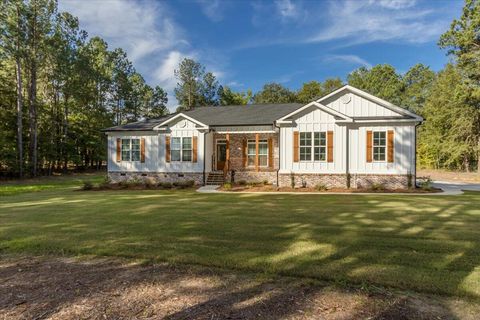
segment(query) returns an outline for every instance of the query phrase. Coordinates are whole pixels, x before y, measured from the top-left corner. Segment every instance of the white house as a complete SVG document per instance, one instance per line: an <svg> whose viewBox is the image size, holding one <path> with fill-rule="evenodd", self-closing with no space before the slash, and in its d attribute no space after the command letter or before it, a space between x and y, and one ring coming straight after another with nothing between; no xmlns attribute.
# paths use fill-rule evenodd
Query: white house
<svg viewBox="0 0 480 320"><path fill-rule="evenodd" d="M330 187L353 188L368 187L374 184L381 184L388 188L406 188L415 182L416 138L416 128L423 120L420 116L351 86L347 85L309 104L274 104L212 107L201 107L157 119L147 120L110 128L104 130L108 136L108 174L112 181L136 178L163 181L193 180L198 184L218 183L227 180L254 182L266 181L280 186L301 185L313 186L320 184Z"/></svg>

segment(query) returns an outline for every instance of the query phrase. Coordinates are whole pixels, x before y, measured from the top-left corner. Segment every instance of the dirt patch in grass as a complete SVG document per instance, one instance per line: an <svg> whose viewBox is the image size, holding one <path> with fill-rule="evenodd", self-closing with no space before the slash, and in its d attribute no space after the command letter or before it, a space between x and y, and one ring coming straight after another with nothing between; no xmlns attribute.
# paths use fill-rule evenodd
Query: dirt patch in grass
<svg viewBox="0 0 480 320"><path fill-rule="evenodd" d="M282 187L278 187L270 185L260 185L250 186L234 185L226 188L221 186L220 190L224 191L241 192L287 192L310 193L314 192L316 193L320 192L325 193L433 193L442 192L442 190L437 188L425 189L418 188L412 189L356 189L334 188L323 190L319 190L316 188L310 187L300 188Z"/></svg>
<svg viewBox="0 0 480 320"><path fill-rule="evenodd" d="M342 288L306 279L286 278L271 278L264 275L246 274L194 266L150 265L133 264L117 260L82 260L47 257L24 257L0 256L0 319L84 319L159 319L320 319L475 319L480 312L480 305L470 301L386 291L378 288Z"/></svg>

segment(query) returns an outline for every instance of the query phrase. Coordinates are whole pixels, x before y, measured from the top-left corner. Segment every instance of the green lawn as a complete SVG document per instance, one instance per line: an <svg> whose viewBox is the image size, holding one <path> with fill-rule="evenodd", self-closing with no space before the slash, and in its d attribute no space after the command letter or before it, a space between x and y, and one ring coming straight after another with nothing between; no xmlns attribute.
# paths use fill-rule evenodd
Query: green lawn
<svg viewBox="0 0 480 320"><path fill-rule="evenodd" d="M68 187L59 187L39 192L21 193L0 198L0 252L9 253L116 256L151 260L197 264L297 276L304 276L344 283L369 284L419 291L480 298L480 193L471 192L460 196L298 195L199 194L192 191L75 191Z"/></svg>

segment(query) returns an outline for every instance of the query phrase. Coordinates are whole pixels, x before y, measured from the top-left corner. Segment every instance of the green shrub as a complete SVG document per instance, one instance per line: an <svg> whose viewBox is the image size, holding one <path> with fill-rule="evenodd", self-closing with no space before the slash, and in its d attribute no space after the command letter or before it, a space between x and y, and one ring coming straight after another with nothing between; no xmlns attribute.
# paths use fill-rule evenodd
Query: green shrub
<svg viewBox="0 0 480 320"><path fill-rule="evenodd" d="M265 179L265 180L262 181L263 185L268 185L269 183L269 181Z"/></svg>
<svg viewBox="0 0 480 320"><path fill-rule="evenodd" d="M291 188L294 189L295 187L295 176L292 172L290 175L291 184Z"/></svg>
<svg viewBox="0 0 480 320"><path fill-rule="evenodd" d="M423 177L419 178L420 182L419 183L419 187L424 190L428 190L426 191L432 190L432 179L429 177Z"/></svg>
<svg viewBox="0 0 480 320"><path fill-rule="evenodd" d="M315 190L320 191L327 191L328 189L328 188L325 184L321 183L320 183L315 186Z"/></svg>
<svg viewBox="0 0 480 320"><path fill-rule="evenodd" d="M94 188L94 184L92 182L88 181L84 181L83 184L82 190L92 190Z"/></svg>
<svg viewBox="0 0 480 320"><path fill-rule="evenodd" d="M195 182L194 180L188 180L186 181L177 181L173 183L173 187L174 186L178 188L183 189L190 188L194 186Z"/></svg>
<svg viewBox="0 0 480 320"><path fill-rule="evenodd" d="M163 189L171 189L172 187L172 183L168 182L161 182L157 185Z"/></svg>
<svg viewBox="0 0 480 320"><path fill-rule="evenodd" d="M385 185L381 183L373 183L371 186L371 190L376 191L384 191L385 189Z"/></svg>
<svg viewBox="0 0 480 320"><path fill-rule="evenodd" d="M230 183L224 183L223 186L224 189L227 190L231 190L232 188L232 184Z"/></svg>
<svg viewBox="0 0 480 320"><path fill-rule="evenodd" d="M239 183L238 184L242 186L248 185L247 184L246 180L241 180L237 182Z"/></svg>

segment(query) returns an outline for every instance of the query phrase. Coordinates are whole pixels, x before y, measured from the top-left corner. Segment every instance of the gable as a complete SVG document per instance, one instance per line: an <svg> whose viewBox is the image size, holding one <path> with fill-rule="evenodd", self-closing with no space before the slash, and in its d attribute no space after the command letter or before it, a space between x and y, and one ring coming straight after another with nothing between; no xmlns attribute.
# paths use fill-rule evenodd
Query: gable
<svg viewBox="0 0 480 320"><path fill-rule="evenodd" d="M297 113L290 117L290 120L292 120L296 123L335 123L337 119L334 115L323 110L315 106L311 106Z"/></svg>
<svg viewBox="0 0 480 320"><path fill-rule="evenodd" d="M198 127L197 124L190 120L183 117L179 117L174 120L168 123L168 127L172 130L188 130L195 129Z"/></svg>
<svg viewBox="0 0 480 320"><path fill-rule="evenodd" d="M403 117L406 115L395 111L379 103L365 97L352 92L349 90L343 90L321 101L323 104L330 108L353 118L358 117Z"/></svg>

